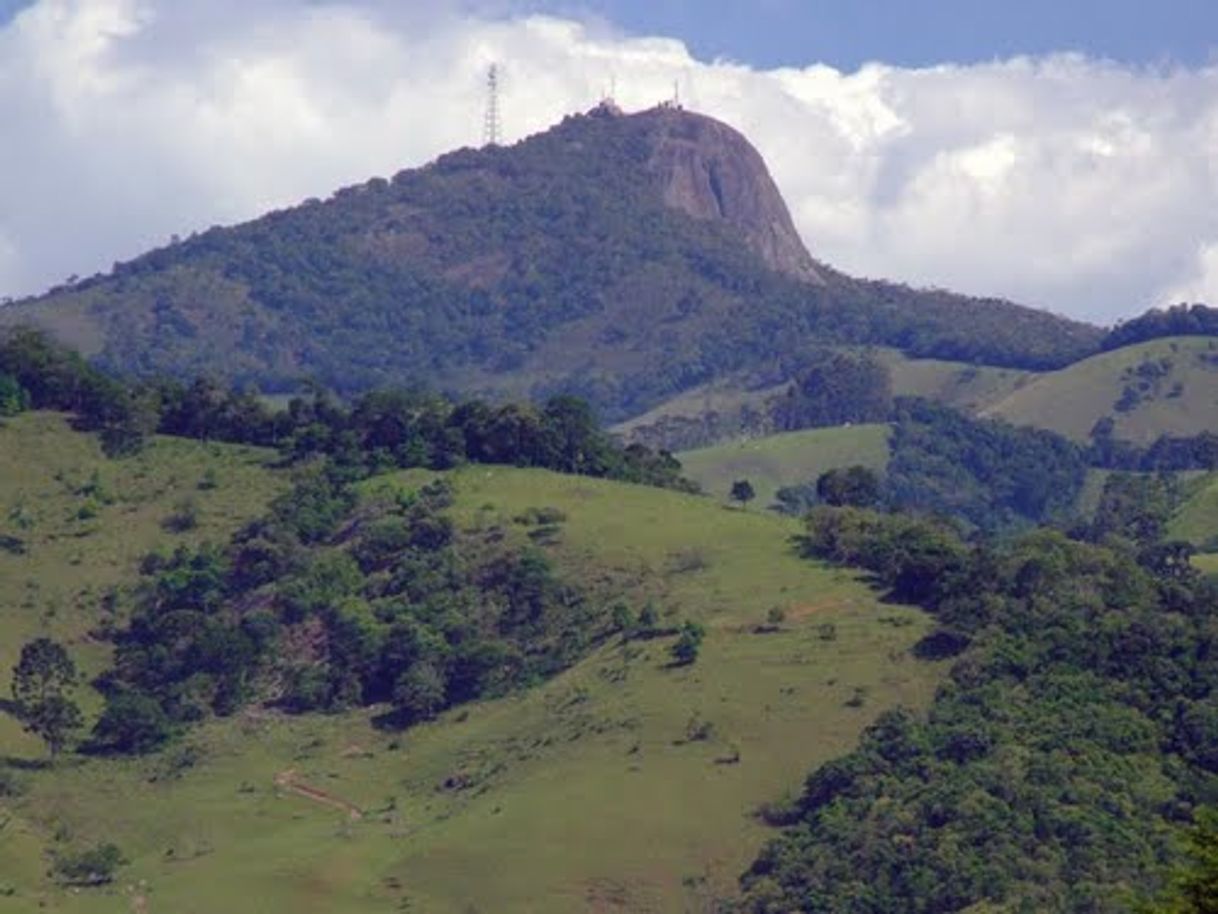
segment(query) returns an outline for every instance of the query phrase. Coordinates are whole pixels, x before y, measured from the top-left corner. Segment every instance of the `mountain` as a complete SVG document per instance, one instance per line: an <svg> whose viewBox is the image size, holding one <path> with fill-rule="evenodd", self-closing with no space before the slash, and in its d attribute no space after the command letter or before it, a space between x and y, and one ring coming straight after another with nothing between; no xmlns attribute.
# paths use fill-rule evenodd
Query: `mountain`
<svg viewBox="0 0 1218 914"><path fill-rule="evenodd" d="M461 149L422 168L367 182L236 227L210 229L85 280L0 311L0 324L31 322L44 326L103 365L129 374L208 374L274 391L294 388L308 375L340 390L416 382L465 392L538 397L561 391L585 395L613 420L635 415L676 394L735 371L784 366L814 344L883 344L912 355L1033 369L1058 368L1099 349L1101 330L1011 303L850 278L813 259L804 246L758 152L737 131L706 117L667 106L627 116L603 105L508 148Z"/></svg>

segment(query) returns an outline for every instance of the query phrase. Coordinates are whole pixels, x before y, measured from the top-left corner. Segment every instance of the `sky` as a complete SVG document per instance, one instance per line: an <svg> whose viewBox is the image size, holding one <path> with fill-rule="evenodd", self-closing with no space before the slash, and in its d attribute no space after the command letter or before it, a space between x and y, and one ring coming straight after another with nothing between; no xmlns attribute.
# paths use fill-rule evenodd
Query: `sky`
<svg viewBox="0 0 1218 914"><path fill-rule="evenodd" d="M423 164L446 150L480 142L486 67L500 62L505 140L513 142L593 105L611 87L627 110L650 107L679 89L685 104L743 130L765 157L812 255L853 274L1011 299L1105 324L1178 300L1218 302L1218 5L1211 0L1021 0L753 0L429 0L0 0L0 297L32 295L71 275L92 275L177 235L246 219L380 175Z"/></svg>

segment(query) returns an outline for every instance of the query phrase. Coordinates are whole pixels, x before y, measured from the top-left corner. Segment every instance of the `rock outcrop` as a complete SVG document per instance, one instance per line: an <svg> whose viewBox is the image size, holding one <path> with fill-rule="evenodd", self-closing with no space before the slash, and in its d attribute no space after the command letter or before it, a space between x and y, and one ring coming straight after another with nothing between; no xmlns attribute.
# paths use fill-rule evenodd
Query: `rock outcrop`
<svg viewBox="0 0 1218 914"><path fill-rule="evenodd" d="M665 203L698 219L722 219L734 227L771 268L798 279L819 283L823 280L796 230L788 210L759 153L743 135L717 120L676 108L664 107L632 116L649 122L653 148L649 167L661 183Z"/></svg>

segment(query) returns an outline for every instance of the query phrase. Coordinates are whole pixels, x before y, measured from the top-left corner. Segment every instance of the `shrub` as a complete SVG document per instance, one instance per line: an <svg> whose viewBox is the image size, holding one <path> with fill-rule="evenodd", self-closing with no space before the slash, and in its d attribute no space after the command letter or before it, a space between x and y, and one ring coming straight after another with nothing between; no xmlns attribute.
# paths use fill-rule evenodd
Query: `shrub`
<svg viewBox="0 0 1218 914"><path fill-rule="evenodd" d="M52 866L52 874L57 881L64 885L75 886L95 886L108 884L112 882L118 869L128 863L122 852L114 843L99 843L92 848L74 853L59 853L55 855Z"/></svg>

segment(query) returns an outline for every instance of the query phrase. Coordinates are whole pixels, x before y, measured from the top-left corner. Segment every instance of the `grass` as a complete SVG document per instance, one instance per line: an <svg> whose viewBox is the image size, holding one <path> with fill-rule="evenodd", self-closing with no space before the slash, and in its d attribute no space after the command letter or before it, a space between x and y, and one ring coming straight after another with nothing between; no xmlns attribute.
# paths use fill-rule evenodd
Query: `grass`
<svg viewBox="0 0 1218 914"><path fill-rule="evenodd" d="M1015 424L1034 425L1051 429L1077 441L1086 441L1095 423L1105 417L1113 417L1117 437L1146 445L1162 434L1189 436L1218 426L1218 340L1199 337L1181 337L1155 340L1097 355L1060 370L1037 376L1015 392L983 410L983 414L1007 419ZM1125 387L1142 379L1132 376L1141 365L1164 364L1164 376L1147 382L1147 389L1139 394L1138 403L1125 412L1115 409Z"/></svg>
<svg viewBox="0 0 1218 914"><path fill-rule="evenodd" d="M568 516L548 554L602 602L655 603L666 620L695 619L709 626L701 657L693 666L673 670L668 663L668 639L609 643L565 674L526 692L450 711L439 720L398 735L374 730L367 713L287 718L262 710L207 724L178 746L150 759L68 761L54 771L32 773L29 795L11 805L25 824L16 833L0 832L0 860L23 854L6 910L228 912L427 912L431 914L697 911L712 893L728 891L770 832L753 817L759 805L795 789L809 769L851 749L863 727L885 707L927 705L943 668L911 659L909 648L929 627L917 610L881 604L854 576L797 558L789 540L799 525L780 517L725 509L708 499L602 481L506 468L470 467L452 474L459 490L454 515L462 527L500 527L509 538L527 535L512 519L530 508L555 507ZM58 831L68 845L114 839L133 861L117 887L74 894L49 886L30 862ZM309 783L353 802L366 812L361 820L275 788L276 776L289 769ZM371 481L367 489L417 487L430 474L411 472ZM787 615L778 631L756 631L774 606Z"/></svg>
<svg viewBox="0 0 1218 914"><path fill-rule="evenodd" d="M139 455L118 461L105 459L94 437L72 431L64 415L32 412L4 422L0 429L0 533L24 542L25 554L0 553L0 695L7 695L8 672L17 660L23 642L44 634L66 642L86 675L95 674L105 666L109 650L89 633L110 617L105 602L112 588L134 579L139 559L156 547L226 540L238 527L259 514L281 483L264 468L269 453L255 449L160 438ZM197 507L197 527L179 534L169 534L162 525L187 500ZM6 715L0 715L0 745L27 752L36 748ZM199 486L209 469L213 471L215 487Z"/></svg>
<svg viewBox="0 0 1218 914"><path fill-rule="evenodd" d="M755 506L764 510L773 503L776 491L782 487L815 481L820 474L830 469L857 463L882 472L888 461L888 425L868 424L779 434L759 439L725 444L684 452L678 455L687 476L700 484L708 494L726 501L734 480L748 479L756 492Z"/></svg>

